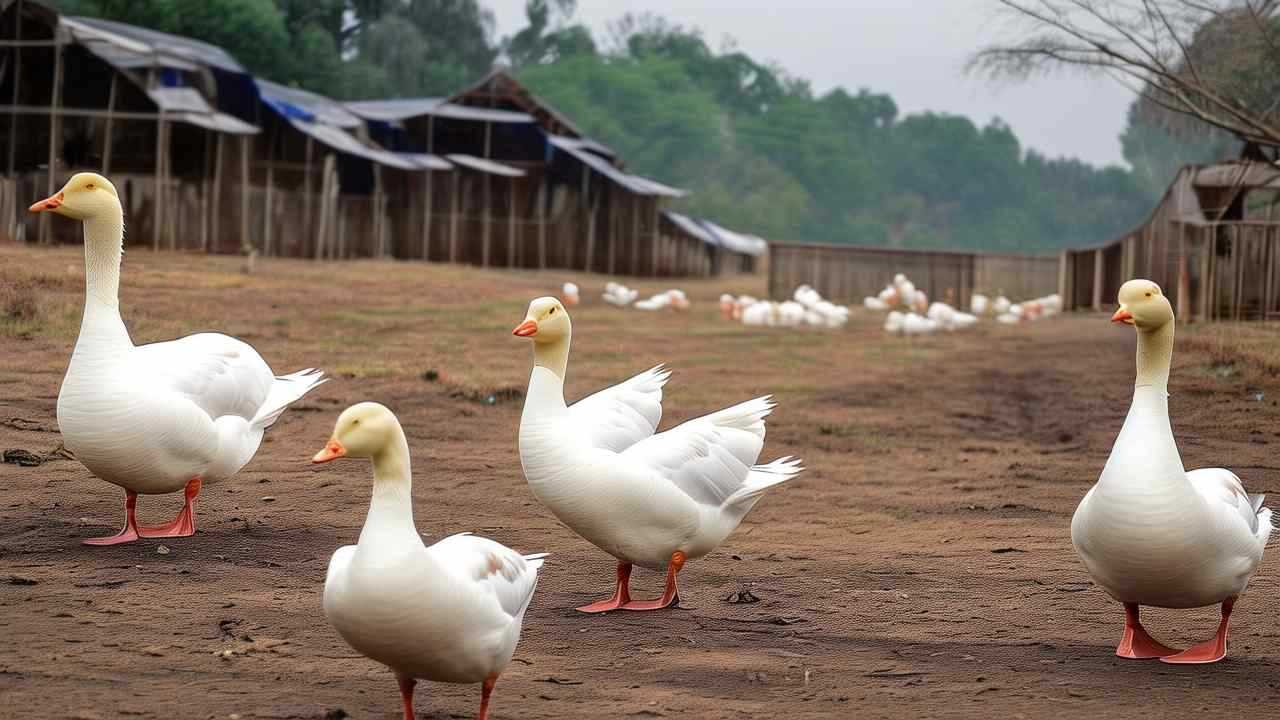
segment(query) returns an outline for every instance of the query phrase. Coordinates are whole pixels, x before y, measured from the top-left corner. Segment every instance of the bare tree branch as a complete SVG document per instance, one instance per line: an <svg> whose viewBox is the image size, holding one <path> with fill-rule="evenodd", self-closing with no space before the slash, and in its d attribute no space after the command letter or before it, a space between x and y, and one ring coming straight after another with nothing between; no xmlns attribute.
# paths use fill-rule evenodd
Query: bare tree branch
<svg viewBox="0 0 1280 720"><path fill-rule="evenodd" d="M1020 79L1056 68L1070 68L1109 75L1136 92L1154 108L1183 116L1254 142L1280 148L1280 73L1274 70L1280 63L1280 0L995 0L1007 15L1022 22L1021 39L990 45L971 57L968 69L996 78Z"/></svg>

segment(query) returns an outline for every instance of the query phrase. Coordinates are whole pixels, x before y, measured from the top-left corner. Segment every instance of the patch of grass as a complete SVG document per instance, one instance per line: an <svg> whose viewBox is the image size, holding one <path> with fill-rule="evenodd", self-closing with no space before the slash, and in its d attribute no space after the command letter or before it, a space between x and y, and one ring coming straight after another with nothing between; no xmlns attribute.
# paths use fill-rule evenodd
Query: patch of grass
<svg viewBox="0 0 1280 720"><path fill-rule="evenodd" d="M1280 376L1280 328L1272 323L1214 323L1194 326L1180 332L1178 343L1183 348L1203 353L1208 356L1208 372L1222 377L1240 371L1250 371L1273 377Z"/></svg>

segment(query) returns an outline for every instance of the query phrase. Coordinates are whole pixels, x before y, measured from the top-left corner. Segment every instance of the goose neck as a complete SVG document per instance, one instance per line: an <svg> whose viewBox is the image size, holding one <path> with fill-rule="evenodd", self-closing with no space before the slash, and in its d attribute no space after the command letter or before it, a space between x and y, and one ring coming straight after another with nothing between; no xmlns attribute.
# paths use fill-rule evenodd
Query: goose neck
<svg viewBox="0 0 1280 720"><path fill-rule="evenodd" d="M1149 387L1160 393L1167 393L1172 357L1174 334L1174 323L1170 322L1150 330L1138 330L1137 335L1136 372L1135 390Z"/></svg>
<svg viewBox="0 0 1280 720"><path fill-rule="evenodd" d="M109 308L118 308L120 269L123 250L123 220L121 211L117 208L114 213L99 215L84 220L83 225L85 252L86 306L93 304Z"/></svg>
<svg viewBox="0 0 1280 720"><path fill-rule="evenodd" d="M568 358L571 340L569 336L564 336L553 340L533 343L534 366L546 368L554 373L563 384L566 375Z"/></svg>
<svg viewBox="0 0 1280 720"><path fill-rule="evenodd" d="M397 429L397 436L393 442L372 457L374 480L370 508L360 539L361 543L390 535L409 533L417 537L413 519L411 467L407 442L402 431Z"/></svg>

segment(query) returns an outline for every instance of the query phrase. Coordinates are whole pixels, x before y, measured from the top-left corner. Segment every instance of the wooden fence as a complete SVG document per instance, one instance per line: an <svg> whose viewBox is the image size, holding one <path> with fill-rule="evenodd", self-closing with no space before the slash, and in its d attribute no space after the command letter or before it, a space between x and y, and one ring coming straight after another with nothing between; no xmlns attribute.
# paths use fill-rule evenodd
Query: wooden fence
<svg viewBox="0 0 1280 720"><path fill-rule="evenodd" d="M994 255L940 250L931 251L832 245L771 243L769 258L769 292L774 299L789 298L798 285L807 283L834 302L860 304L864 297L876 295L899 273L903 273L933 300L942 300L967 308L973 293L1003 294L1016 301L1043 296L1057 291L1060 279L1060 258L1049 256Z"/></svg>
<svg viewBox="0 0 1280 720"><path fill-rule="evenodd" d="M1280 223L1260 221L1225 221L1217 222L1177 219L1157 220L1105 246L1067 252L1064 302L1068 309L1089 308L1100 310L1113 306L1121 283L1138 276L1158 283L1174 305L1176 315L1185 322L1223 320L1264 320L1280 318L1280 227Z"/></svg>

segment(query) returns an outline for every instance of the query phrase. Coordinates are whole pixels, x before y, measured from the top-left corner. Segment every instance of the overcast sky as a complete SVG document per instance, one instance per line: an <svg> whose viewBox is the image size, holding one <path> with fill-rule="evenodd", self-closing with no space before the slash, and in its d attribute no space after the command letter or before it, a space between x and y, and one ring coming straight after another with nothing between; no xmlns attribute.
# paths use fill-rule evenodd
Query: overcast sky
<svg viewBox="0 0 1280 720"><path fill-rule="evenodd" d="M601 36L608 23L626 13L654 12L682 25L699 27L715 49L723 37L731 35L752 58L775 61L794 75L809 79L820 92L840 85L854 91L863 87L890 94L903 112L927 110L968 115L981 125L998 116L1010 125L1025 145L1051 156L1073 156L1096 164L1123 163L1118 138L1132 94L1110 80L1065 74L1036 79L1025 84L994 86L982 79L966 76L962 67L972 51L1008 31L992 12L992 0L663 0L579 0L578 17ZM497 16L499 35L508 35L524 26L524 0L484 0Z"/></svg>

